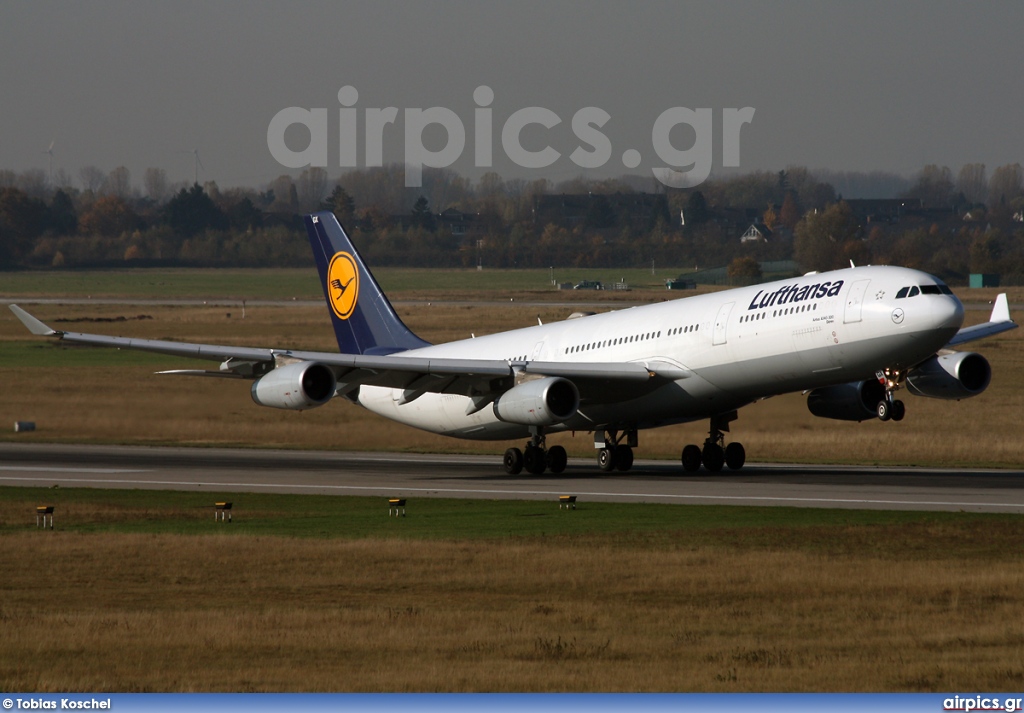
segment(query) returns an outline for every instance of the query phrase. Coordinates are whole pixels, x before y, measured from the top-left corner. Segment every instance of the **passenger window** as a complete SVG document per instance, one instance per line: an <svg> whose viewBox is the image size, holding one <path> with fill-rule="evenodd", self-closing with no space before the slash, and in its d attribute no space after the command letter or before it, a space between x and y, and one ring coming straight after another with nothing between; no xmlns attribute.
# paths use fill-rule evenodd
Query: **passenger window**
<svg viewBox="0 0 1024 713"><path fill-rule="evenodd" d="M918 296L917 295L921 293L920 292L919 288L915 286L913 286L910 290L908 297Z"/></svg>

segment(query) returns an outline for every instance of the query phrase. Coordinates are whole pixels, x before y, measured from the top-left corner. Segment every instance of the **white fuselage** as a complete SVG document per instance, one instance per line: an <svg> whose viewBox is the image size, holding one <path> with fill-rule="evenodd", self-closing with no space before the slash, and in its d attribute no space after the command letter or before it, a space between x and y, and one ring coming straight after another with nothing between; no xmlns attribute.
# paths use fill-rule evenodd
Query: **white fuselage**
<svg viewBox="0 0 1024 713"><path fill-rule="evenodd" d="M548 430L593 430L601 428L643 428L701 419L724 413L767 396L871 378L879 369L912 367L941 349L962 325L964 307L952 294L925 294L896 298L902 287L936 286L936 278L919 271L894 267L858 267L659 303L422 348L395 356L504 359L514 367L525 362L662 362L686 371L688 376L652 389L610 384L607 401L584 401L575 417ZM384 417L425 430L456 437L495 440L523 437L529 432L525 426L502 422L489 407L467 416L468 396L428 393L408 403L401 403L403 390L364 386L359 391L358 403ZM636 389L635 397L622 389Z"/></svg>

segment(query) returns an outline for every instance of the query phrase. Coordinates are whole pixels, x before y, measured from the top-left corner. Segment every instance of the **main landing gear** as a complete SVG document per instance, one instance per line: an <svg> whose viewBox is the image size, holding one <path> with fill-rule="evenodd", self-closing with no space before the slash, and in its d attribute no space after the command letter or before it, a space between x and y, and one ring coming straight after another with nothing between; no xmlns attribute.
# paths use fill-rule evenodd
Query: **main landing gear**
<svg viewBox="0 0 1024 713"><path fill-rule="evenodd" d="M887 369L876 374L877 378L885 387L885 396L877 405L876 411L878 419L883 422L891 420L900 422L905 416L906 411L904 403L900 400L894 398L896 392L900 387L904 375L900 370Z"/></svg>
<svg viewBox="0 0 1024 713"><path fill-rule="evenodd" d="M724 445L724 432L729 432L729 423L737 418L737 412L733 411L727 414L714 417L710 420L709 436L705 441L702 448L695 445L687 445L683 450L681 456L682 466L686 472L696 472L702 464L709 472L720 472L725 465L732 470L737 470L743 467L745 460L745 450L740 443L734 442Z"/></svg>
<svg viewBox="0 0 1024 713"><path fill-rule="evenodd" d="M599 468L604 472L611 472L617 470L621 472L627 472L632 467L634 459L633 448L637 447L638 443L637 429L633 428L620 432L616 430L604 431L595 431L594 446L598 449L597 460Z"/></svg>
<svg viewBox="0 0 1024 713"><path fill-rule="evenodd" d="M709 434L702 448L695 445L687 445L682 452L682 465L686 472L695 472L703 465L708 471L719 472L724 466L734 471L742 468L745 462L745 449L739 442L724 444L724 432L729 432L729 423L737 418L737 411L711 418ZM556 474L563 473L567 464L567 454L563 447L556 445L549 449L545 447L545 435L542 427L532 427L530 441L521 449L513 447L505 451L503 462L506 474L516 475L525 470L532 475L540 475L547 471ZM634 461L633 449L639 444L636 427L623 430L602 430L594 432L594 444L597 451L597 465L605 473L616 471L625 472L630 470Z"/></svg>
<svg viewBox="0 0 1024 713"><path fill-rule="evenodd" d="M556 474L563 473L567 464L567 453L563 447L558 445L545 449L545 437L542 427L531 428L532 437L522 450L513 447L506 450L503 460L505 472L510 475L517 475L523 470L538 476L546 471ZM633 428L621 432L617 430L595 432L595 446L598 450L597 458L598 466L604 472L629 471L633 464L633 450L638 444L637 430Z"/></svg>
<svg viewBox="0 0 1024 713"><path fill-rule="evenodd" d="M531 440L525 445L523 450L514 447L506 450L503 461L505 470L509 475L518 475L524 468L533 475L541 475L547 470L556 474L561 473L565 470L567 463L567 454L564 448L558 445L554 446L549 449L545 448L545 436L541 427L531 427Z"/></svg>

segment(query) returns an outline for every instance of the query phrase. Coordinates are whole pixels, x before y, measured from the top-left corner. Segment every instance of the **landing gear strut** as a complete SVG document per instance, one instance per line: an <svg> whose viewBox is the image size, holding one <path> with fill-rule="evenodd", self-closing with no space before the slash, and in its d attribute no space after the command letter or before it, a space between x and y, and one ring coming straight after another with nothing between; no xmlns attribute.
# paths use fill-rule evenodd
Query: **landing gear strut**
<svg viewBox="0 0 1024 713"><path fill-rule="evenodd" d="M896 391L900 388L904 375L899 369L887 369L876 374L877 378L885 387L885 396L877 405L876 411L878 419L884 422L889 420L900 421L905 417L906 410L903 401L894 398Z"/></svg>
<svg viewBox="0 0 1024 713"><path fill-rule="evenodd" d="M729 423L737 418L737 412L732 412L714 417L710 421L708 438L704 440L703 448L691 444L684 447L681 457L682 466L686 472L696 472L702 464L709 472L719 472L725 466L732 470L737 470L743 467L745 460L745 450L739 442L733 442L726 445L724 441L724 432L729 432Z"/></svg>
<svg viewBox="0 0 1024 713"><path fill-rule="evenodd" d="M594 445L598 449L597 460L599 468L604 472L611 472L615 470L626 472L632 467L634 459L633 448L637 447L638 443L637 429L629 428L620 433L618 430L596 431Z"/></svg>
<svg viewBox="0 0 1024 713"><path fill-rule="evenodd" d="M533 475L541 475L547 470L555 474L562 473L567 465L567 454L564 448L558 445L545 449L545 443L546 439L542 427L531 427L531 440L525 445L523 450L514 447L506 450L503 460L505 471L510 475L518 475L524 468Z"/></svg>

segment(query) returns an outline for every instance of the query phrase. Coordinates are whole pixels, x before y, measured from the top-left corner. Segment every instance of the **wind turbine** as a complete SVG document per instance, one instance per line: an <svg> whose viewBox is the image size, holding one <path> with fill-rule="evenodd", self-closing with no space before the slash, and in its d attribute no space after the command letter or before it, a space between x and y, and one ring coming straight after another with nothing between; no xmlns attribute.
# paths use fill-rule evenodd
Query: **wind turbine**
<svg viewBox="0 0 1024 713"><path fill-rule="evenodd" d="M53 184L52 162L53 160L53 150L55 143L55 139L53 139L47 150L41 153L47 154L49 158L49 182L52 187Z"/></svg>
<svg viewBox="0 0 1024 713"><path fill-rule="evenodd" d="M189 153L194 155L194 184L198 184L198 172L199 168L203 168L205 172L205 168L200 161L198 149L193 149L191 150L183 150L178 153Z"/></svg>

